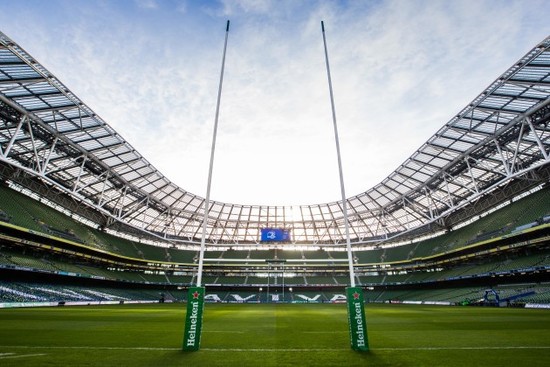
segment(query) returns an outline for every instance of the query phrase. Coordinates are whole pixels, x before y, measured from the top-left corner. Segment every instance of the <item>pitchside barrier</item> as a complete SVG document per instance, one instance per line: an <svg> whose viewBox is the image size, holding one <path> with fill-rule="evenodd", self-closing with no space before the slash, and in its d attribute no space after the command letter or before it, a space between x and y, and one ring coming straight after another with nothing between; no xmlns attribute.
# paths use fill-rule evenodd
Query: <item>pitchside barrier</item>
<svg viewBox="0 0 550 367"><path fill-rule="evenodd" d="M0 308L9 308L32 307L48 307L71 306L86 306L109 305L132 304L147 304L158 303L158 300L126 300L122 301L67 301L45 302L10 302L0 303Z"/></svg>

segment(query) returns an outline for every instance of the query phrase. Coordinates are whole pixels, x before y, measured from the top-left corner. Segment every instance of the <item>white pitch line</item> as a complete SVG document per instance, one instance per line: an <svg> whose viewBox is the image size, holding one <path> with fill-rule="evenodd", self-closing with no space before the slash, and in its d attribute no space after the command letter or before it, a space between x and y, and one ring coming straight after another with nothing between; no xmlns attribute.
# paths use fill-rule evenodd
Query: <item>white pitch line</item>
<svg viewBox="0 0 550 367"><path fill-rule="evenodd" d="M528 349L550 349L550 346L520 346L518 347L438 347L400 348L399 347L393 348L370 348L370 351L433 351L456 350L505 350ZM256 349L236 348L201 348L201 350L215 352L313 352L336 351L348 351L352 348L304 348L300 349L296 348L260 348Z"/></svg>
<svg viewBox="0 0 550 367"><path fill-rule="evenodd" d="M480 346L478 347L475 346L471 347L416 347L382 348L375 348L375 350L380 351L413 351L418 350L427 351L450 350L508 350L531 349L550 349L550 346L484 346L486 347Z"/></svg>
<svg viewBox="0 0 550 367"><path fill-rule="evenodd" d="M434 351L457 350L519 350L523 349L546 350L550 349L550 346L472 346L470 347L393 347L370 348L371 351ZM155 351L177 351L182 349L180 348L156 347L134 347L86 346L0 346L0 348L38 349L69 349L92 350L132 350ZM203 351L218 352L293 352L338 351L350 351L352 348L199 348Z"/></svg>
<svg viewBox="0 0 550 367"><path fill-rule="evenodd" d="M201 350L213 352L315 352L338 351L345 351L352 350L349 348L300 348L302 349L294 348L258 348L254 349L244 348L201 348Z"/></svg>
<svg viewBox="0 0 550 367"><path fill-rule="evenodd" d="M0 353L0 357L5 356L13 355L16 353Z"/></svg>
<svg viewBox="0 0 550 367"><path fill-rule="evenodd" d="M96 346L24 346L18 345L20 346L0 346L0 348L7 348L30 349L66 349L89 350L134 350L157 351L174 351L181 350L181 348L155 347L120 347L100 346L94 347Z"/></svg>
<svg viewBox="0 0 550 367"><path fill-rule="evenodd" d="M0 356L0 360L7 359L23 358L28 357L43 356L47 355L43 353L37 354L30 354L20 355L16 355L13 353L6 353L12 355L2 355Z"/></svg>

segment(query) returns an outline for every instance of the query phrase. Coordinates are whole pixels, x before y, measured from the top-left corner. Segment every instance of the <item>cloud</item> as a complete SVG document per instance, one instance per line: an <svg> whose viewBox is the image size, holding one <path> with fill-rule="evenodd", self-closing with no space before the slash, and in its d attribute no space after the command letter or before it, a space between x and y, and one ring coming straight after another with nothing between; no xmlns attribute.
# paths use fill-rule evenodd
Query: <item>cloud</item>
<svg viewBox="0 0 550 367"><path fill-rule="evenodd" d="M146 9L156 9L159 7L159 3L158 5L157 0L134 0L136 4L139 8Z"/></svg>
<svg viewBox="0 0 550 367"><path fill-rule="evenodd" d="M240 12L256 14L265 14L270 12L273 8L273 7L281 4L276 1L270 0L222 0L222 11L223 15L230 16L236 13Z"/></svg>
<svg viewBox="0 0 550 367"><path fill-rule="evenodd" d="M188 5L186 1L181 1L177 3L176 8L177 12L184 14L188 11Z"/></svg>

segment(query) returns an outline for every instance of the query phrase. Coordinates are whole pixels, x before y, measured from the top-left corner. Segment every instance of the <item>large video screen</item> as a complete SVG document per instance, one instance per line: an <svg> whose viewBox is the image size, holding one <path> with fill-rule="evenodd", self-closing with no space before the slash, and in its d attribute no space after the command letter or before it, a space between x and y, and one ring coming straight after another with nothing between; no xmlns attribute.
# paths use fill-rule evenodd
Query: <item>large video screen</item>
<svg viewBox="0 0 550 367"><path fill-rule="evenodd" d="M291 240L290 231L285 229L277 228L262 228L261 231L261 242L290 242Z"/></svg>

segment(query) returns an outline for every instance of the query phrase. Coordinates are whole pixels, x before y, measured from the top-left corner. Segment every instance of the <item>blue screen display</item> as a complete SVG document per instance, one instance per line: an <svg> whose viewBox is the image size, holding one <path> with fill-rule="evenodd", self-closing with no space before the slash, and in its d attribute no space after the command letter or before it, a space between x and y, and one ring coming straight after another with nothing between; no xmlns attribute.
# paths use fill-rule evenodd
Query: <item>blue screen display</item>
<svg viewBox="0 0 550 367"><path fill-rule="evenodd" d="M290 241L290 232L287 230L279 228L265 228L261 229L261 242L286 242Z"/></svg>

